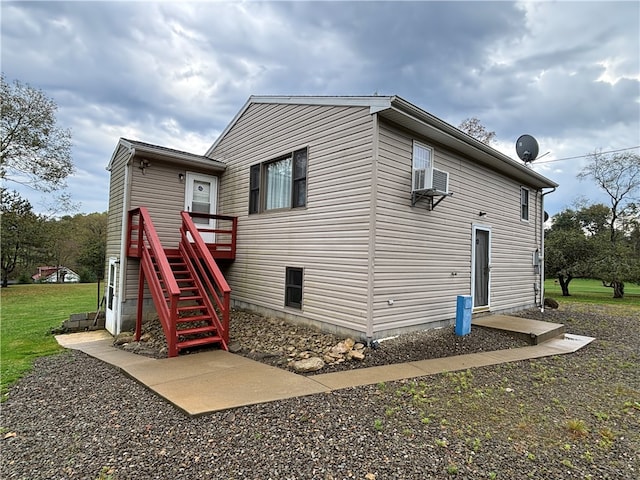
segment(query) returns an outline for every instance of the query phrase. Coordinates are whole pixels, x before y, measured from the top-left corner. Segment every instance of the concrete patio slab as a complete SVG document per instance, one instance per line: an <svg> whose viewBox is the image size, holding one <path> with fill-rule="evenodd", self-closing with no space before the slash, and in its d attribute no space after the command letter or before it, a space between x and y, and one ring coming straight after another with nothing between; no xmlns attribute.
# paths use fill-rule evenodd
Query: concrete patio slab
<svg viewBox="0 0 640 480"><path fill-rule="evenodd" d="M184 376L180 379L146 385L151 389L190 415L196 415L249 405L263 403L314 394L329 392L329 388L309 378L262 364L257 367L253 365L241 365L194 376Z"/></svg>
<svg viewBox="0 0 640 480"><path fill-rule="evenodd" d="M504 315L487 315L472 318L472 325L512 332L530 341L530 343L537 344L542 343L565 333L565 326L561 324L523 318Z"/></svg>
<svg viewBox="0 0 640 480"><path fill-rule="evenodd" d="M81 344L87 343L91 344L103 340L113 341L113 337L105 330L98 330L94 331L90 331L75 333L61 334L55 336L57 342L64 348L79 349L75 347Z"/></svg>
<svg viewBox="0 0 640 480"><path fill-rule="evenodd" d="M341 389L426 376L446 372L575 352L592 342L595 338L566 334L537 345L510 349L350 370L309 376L300 375L221 350L212 350L173 358L157 359L142 356L113 347L113 338L105 331L91 331L57 336L56 340L65 348L76 349L115 366L189 415L198 415L243 406L333 391ZM534 327L538 331L549 331L558 324L537 325L516 317L498 321L509 322L512 329L518 321L524 321L523 325L514 327L526 331Z"/></svg>

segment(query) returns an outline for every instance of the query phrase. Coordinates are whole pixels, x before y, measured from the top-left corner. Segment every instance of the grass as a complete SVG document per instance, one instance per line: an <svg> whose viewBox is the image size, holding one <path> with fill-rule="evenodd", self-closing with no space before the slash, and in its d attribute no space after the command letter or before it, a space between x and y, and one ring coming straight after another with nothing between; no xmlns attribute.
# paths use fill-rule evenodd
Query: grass
<svg viewBox="0 0 640 480"><path fill-rule="evenodd" d="M57 327L73 313L95 311L98 295L96 284L40 284L38 285L17 285L1 289L0 318L0 385L3 395L9 386L30 369L35 358L56 353L62 350L49 332L51 328ZM612 299L612 289L603 286L600 281L589 279L574 279L570 284L571 297L562 297L560 288L552 278L545 282L546 295L554 298L562 303L570 302L575 303L616 305L626 309L640 304L640 286L635 284L625 284L625 299ZM457 378L460 388L464 388L464 378Z"/></svg>
<svg viewBox="0 0 640 480"><path fill-rule="evenodd" d="M35 285L16 285L0 289L0 386L3 397L10 385L31 369L34 360L38 357L59 353L62 349L50 332L52 328L60 326L71 314L95 311L98 297L97 284L39 284Z"/></svg>
<svg viewBox="0 0 640 480"><path fill-rule="evenodd" d="M632 283L625 283L625 294L623 299L617 299L613 298L613 292L612 288L605 287L600 280L575 278L569 283L569 289L570 297L563 297L559 283L554 279L547 279L545 282L545 296L553 298L561 303L572 302L595 304L620 305L636 305L640 304L640 285Z"/></svg>

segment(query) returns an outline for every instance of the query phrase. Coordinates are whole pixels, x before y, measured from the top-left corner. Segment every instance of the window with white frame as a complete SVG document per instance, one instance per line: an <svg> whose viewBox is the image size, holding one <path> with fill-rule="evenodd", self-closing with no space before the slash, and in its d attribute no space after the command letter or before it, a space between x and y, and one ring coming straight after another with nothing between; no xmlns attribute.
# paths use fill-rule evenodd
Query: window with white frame
<svg viewBox="0 0 640 480"><path fill-rule="evenodd" d="M278 159L250 166L249 213L257 213L270 210L302 207L306 206L307 148L298 150Z"/></svg>
<svg viewBox="0 0 640 480"><path fill-rule="evenodd" d="M520 204L521 218L522 221L529 221L529 189L525 188L526 187L521 187L521 200Z"/></svg>
<svg viewBox="0 0 640 480"><path fill-rule="evenodd" d="M433 171L433 149L419 142L415 141L413 143L412 168L412 191L417 191L431 188Z"/></svg>

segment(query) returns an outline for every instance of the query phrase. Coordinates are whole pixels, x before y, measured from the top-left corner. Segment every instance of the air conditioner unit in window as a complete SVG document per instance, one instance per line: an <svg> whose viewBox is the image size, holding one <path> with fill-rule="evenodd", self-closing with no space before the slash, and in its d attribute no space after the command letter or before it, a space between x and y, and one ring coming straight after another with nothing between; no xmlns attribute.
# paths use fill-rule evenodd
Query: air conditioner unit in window
<svg viewBox="0 0 640 480"><path fill-rule="evenodd" d="M433 175L431 189L438 193L447 194L449 193L448 184L448 172L438 170L434 168L433 171Z"/></svg>
<svg viewBox="0 0 640 480"><path fill-rule="evenodd" d="M428 174L428 169L413 169L413 182L412 191L420 191L425 190L430 188Z"/></svg>

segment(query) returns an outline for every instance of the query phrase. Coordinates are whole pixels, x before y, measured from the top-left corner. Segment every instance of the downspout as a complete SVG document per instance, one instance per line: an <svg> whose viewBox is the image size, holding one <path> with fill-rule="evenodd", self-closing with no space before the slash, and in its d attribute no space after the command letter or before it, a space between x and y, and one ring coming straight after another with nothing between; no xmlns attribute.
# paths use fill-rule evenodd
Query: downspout
<svg viewBox="0 0 640 480"><path fill-rule="evenodd" d="M544 310L544 301L545 297L544 292L545 270L545 262L544 221L545 223L544 214L544 197L548 194L555 192L557 187L553 187L550 191L541 193L541 198L541 244L540 267L539 265L540 273L540 310L543 314Z"/></svg>
<svg viewBox="0 0 640 480"><path fill-rule="evenodd" d="M379 127L378 120L378 113L372 114L372 162L371 185L369 224L368 256L367 275L367 296L366 329L367 345L371 345L373 334L374 312L374 289L375 277L374 273L375 265L377 199L377 186L378 152L379 154L378 143L379 139L378 132Z"/></svg>

